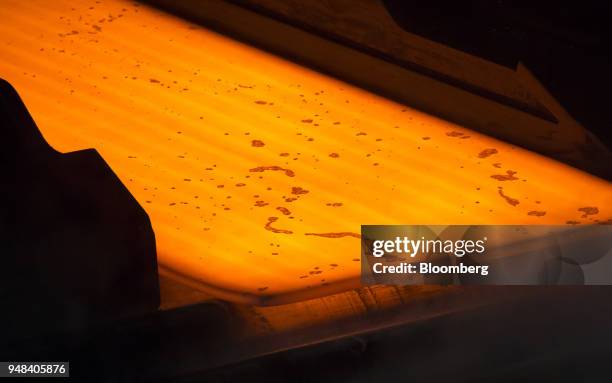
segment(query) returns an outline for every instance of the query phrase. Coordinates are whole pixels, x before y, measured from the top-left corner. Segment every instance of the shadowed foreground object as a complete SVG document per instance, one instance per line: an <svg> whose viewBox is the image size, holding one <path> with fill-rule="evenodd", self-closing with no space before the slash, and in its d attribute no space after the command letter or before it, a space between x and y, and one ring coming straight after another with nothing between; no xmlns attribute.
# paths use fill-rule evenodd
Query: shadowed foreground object
<svg viewBox="0 0 612 383"><path fill-rule="evenodd" d="M359 286L360 224L594 224L611 218L612 190L609 183L564 164L426 114L150 8L125 1L111 0L100 3L86 1L2 2L0 6L2 45L0 52L0 72L18 88L49 143L61 153L94 147L149 214L156 236L160 271L223 299L252 304L280 304L345 291Z"/></svg>
<svg viewBox="0 0 612 383"><path fill-rule="evenodd" d="M0 326L8 337L34 336L43 332L63 330L75 331L150 312L159 306L159 294L154 235L147 215L95 150L91 149L70 153L60 154L47 145L15 90L6 82L0 79L0 140L4 145L2 152L2 200L5 207L0 224L0 239L3 249L0 259L0 300L2 304Z"/></svg>

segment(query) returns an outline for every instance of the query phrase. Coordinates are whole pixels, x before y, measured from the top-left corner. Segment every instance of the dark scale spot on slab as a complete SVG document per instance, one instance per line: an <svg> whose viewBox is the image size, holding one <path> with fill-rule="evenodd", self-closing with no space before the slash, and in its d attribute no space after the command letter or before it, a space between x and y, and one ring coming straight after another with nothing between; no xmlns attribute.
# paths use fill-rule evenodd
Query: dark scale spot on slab
<svg viewBox="0 0 612 383"><path fill-rule="evenodd" d="M498 153L498 150L494 148L488 148L483 150L478 154L479 159L480 158L486 158L490 156Z"/></svg>
<svg viewBox="0 0 612 383"><path fill-rule="evenodd" d="M271 225L278 220L278 217L269 217L267 222L264 226L266 230L271 231L275 233L288 234L292 234L293 232L289 230L275 228Z"/></svg>
<svg viewBox="0 0 612 383"><path fill-rule="evenodd" d="M262 292L268 290L268 287L266 286L264 287L262 287L258 288L258 291Z"/></svg>
<svg viewBox="0 0 612 383"><path fill-rule="evenodd" d="M261 147L265 146L265 143L263 141L259 140L252 140L251 145L254 147Z"/></svg>
<svg viewBox="0 0 612 383"><path fill-rule="evenodd" d="M595 215L599 213L599 209L596 207L582 207L578 209L578 211L583 212L582 218L587 218L587 216L591 215Z"/></svg>
<svg viewBox="0 0 612 383"><path fill-rule="evenodd" d="M309 193L309 191L303 188L299 187L292 187L291 193L295 195L301 195Z"/></svg>
<svg viewBox="0 0 612 383"><path fill-rule="evenodd" d="M506 173L506 175L491 175L491 178L495 179L499 181L512 181L520 179L514 175L518 173L516 172L511 170L507 170Z"/></svg>
<svg viewBox="0 0 612 383"><path fill-rule="evenodd" d="M280 206L275 209L279 211L284 215L289 215L291 214L290 210L285 207L282 207Z"/></svg>
<svg viewBox="0 0 612 383"><path fill-rule="evenodd" d="M263 172L268 170L273 171L283 171L287 177L293 177L296 175L295 174L292 170L284 168L275 165L273 166L262 166L250 169L248 170L251 172Z"/></svg>
<svg viewBox="0 0 612 383"><path fill-rule="evenodd" d="M339 156L339 154L334 152L335 153L331 153L330 152L329 157L334 158L338 158Z"/></svg>
<svg viewBox="0 0 612 383"><path fill-rule="evenodd" d="M527 214L531 216L535 216L540 217L546 215L546 212L544 211L529 211Z"/></svg>
<svg viewBox="0 0 612 383"><path fill-rule="evenodd" d="M261 100L259 100L255 101L256 104L261 105L265 105L269 104L265 101Z"/></svg>
<svg viewBox="0 0 612 383"><path fill-rule="evenodd" d="M506 200L506 202L513 206L517 206L520 203L519 200L508 196L504 194L503 190L504 189L500 187L498 190L499 195Z"/></svg>
<svg viewBox="0 0 612 383"><path fill-rule="evenodd" d="M348 237L361 238L361 235L357 233L347 232L332 232L328 233L305 233L305 235L310 236L316 236L328 238L339 238Z"/></svg>

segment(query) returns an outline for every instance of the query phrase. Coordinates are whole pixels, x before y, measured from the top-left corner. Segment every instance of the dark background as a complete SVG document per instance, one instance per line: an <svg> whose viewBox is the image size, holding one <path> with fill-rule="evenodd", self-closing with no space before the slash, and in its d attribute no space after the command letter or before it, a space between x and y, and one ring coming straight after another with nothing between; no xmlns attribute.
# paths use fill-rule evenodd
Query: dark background
<svg viewBox="0 0 612 383"><path fill-rule="evenodd" d="M519 61L524 63L568 111L573 117L602 140L608 148L612 148L612 116L609 111L609 104L612 81L609 53L612 33L610 4L603 1L574 1L478 0L460 1L438 0L382 0L388 11L398 25L410 32L514 69Z"/></svg>

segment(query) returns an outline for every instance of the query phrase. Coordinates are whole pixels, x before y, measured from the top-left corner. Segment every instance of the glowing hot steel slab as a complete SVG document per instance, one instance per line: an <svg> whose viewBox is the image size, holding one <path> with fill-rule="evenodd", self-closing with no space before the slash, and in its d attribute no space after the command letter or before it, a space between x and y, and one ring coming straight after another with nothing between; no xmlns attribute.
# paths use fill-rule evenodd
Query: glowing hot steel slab
<svg viewBox="0 0 612 383"><path fill-rule="evenodd" d="M150 215L156 234L159 261L163 270L225 298L254 302L280 302L358 286L360 224L541 224L588 223L611 218L612 191L611 184L556 162L421 113L154 10L122 1L3 1L0 5L0 74L20 92L48 142L59 151L66 152L92 147L98 150Z"/></svg>

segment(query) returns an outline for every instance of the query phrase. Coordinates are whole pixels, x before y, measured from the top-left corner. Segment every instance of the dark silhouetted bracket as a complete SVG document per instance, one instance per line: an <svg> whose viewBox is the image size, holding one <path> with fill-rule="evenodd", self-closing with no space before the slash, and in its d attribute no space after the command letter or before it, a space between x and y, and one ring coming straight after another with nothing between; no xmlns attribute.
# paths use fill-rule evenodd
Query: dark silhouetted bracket
<svg viewBox="0 0 612 383"><path fill-rule="evenodd" d="M157 309L159 305L159 291L154 233L146 213L97 152L93 149L63 154L56 151L47 144L14 88L6 81L0 79L0 122L2 181L1 193L3 209L0 218L1 247L0 260L0 325L6 336L19 338L57 331L77 331L110 323L125 318L142 315ZM81 127L66 127L73 130Z"/></svg>

